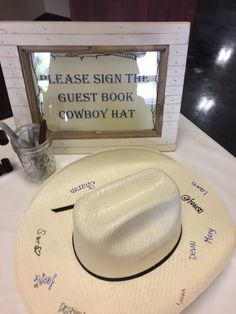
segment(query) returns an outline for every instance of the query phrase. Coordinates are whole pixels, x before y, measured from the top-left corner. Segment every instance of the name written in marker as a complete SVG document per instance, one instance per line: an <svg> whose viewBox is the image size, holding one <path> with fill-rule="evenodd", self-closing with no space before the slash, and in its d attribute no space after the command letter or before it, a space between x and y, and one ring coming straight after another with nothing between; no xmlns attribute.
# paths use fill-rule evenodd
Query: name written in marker
<svg viewBox="0 0 236 314"><path fill-rule="evenodd" d="M208 231L207 235L204 236L204 241L208 243L208 244L212 244L213 242L214 237L216 234L216 230L211 228L209 228Z"/></svg>
<svg viewBox="0 0 236 314"><path fill-rule="evenodd" d="M196 200L189 195L182 195L181 198L182 201L186 202L199 214L203 213L204 211L204 209L200 206L198 204Z"/></svg>
<svg viewBox="0 0 236 314"><path fill-rule="evenodd" d="M44 274L43 272L42 275L38 275L38 274L34 276L34 280L33 278L34 283L33 287L36 288L38 288L40 286L47 286L49 291L50 291L52 287L55 283L55 279L57 276L57 274L55 274L52 276L46 276L45 272Z"/></svg>
<svg viewBox="0 0 236 314"><path fill-rule="evenodd" d="M35 241L34 252L37 256L41 256L42 247L41 244L41 239L46 233L46 231L42 229L39 228L37 231L37 235Z"/></svg>
<svg viewBox="0 0 236 314"><path fill-rule="evenodd" d="M192 181L192 185L197 189L204 195L206 195L208 193L207 190L202 187L197 183L194 181Z"/></svg>
<svg viewBox="0 0 236 314"><path fill-rule="evenodd" d="M197 257L197 246L195 241L190 241L190 250L189 259L193 259L195 260L199 259Z"/></svg>
<svg viewBox="0 0 236 314"><path fill-rule="evenodd" d="M71 187L69 191L71 192L69 193L74 193L79 192L86 189L92 190L95 189L95 181L89 181L84 183L83 183L73 187Z"/></svg>
<svg viewBox="0 0 236 314"><path fill-rule="evenodd" d="M80 311L75 307L70 306L63 302L62 301L58 310L58 312L60 312L64 314L84 314L87 312L82 311L84 312Z"/></svg>
<svg viewBox="0 0 236 314"><path fill-rule="evenodd" d="M178 302L176 302L176 305L180 305L184 304L184 299L186 295L186 289L184 288L185 289L181 289L181 290Z"/></svg>

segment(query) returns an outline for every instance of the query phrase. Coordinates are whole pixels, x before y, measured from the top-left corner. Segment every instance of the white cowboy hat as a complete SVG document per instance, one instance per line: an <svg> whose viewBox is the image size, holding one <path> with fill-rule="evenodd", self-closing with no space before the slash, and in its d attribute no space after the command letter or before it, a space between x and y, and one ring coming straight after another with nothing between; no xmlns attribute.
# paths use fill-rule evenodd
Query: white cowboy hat
<svg viewBox="0 0 236 314"><path fill-rule="evenodd" d="M68 166L50 178L42 187L40 191L31 203L20 227L17 238L16 259L17 282L24 301L30 313L115 313L148 313L179 313L201 293L214 279L228 260L235 246L235 228L226 208L220 199L207 183L171 159L153 150L140 148L121 148L108 150L88 156Z"/></svg>

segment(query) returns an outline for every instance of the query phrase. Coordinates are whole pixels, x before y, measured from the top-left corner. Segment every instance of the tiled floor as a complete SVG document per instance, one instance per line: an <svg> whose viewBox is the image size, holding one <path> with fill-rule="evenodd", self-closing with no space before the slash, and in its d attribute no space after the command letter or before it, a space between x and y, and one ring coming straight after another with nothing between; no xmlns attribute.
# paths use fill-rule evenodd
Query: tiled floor
<svg viewBox="0 0 236 314"><path fill-rule="evenodd" d="M182 113L232 154L236 156L236 0L199 0L199 2L196 19L192 29L186 72L182 108Z"/></svg>

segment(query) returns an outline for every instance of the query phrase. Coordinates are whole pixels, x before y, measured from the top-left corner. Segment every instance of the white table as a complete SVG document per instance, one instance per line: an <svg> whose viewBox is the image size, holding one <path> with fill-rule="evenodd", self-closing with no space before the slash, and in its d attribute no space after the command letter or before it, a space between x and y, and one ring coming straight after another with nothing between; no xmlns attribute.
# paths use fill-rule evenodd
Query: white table
<svg viewBox="0 0 236 314"><path fill-rule="evenodd" d="M22 314L26 312L17 290L15 281L14 268L15 240L18 226L30 201L39 189L41 183L35 183L30 181L24 176L22 168L16 156L12 150L10 144L4 146L0 146L0 158L8 157L14 166L14 171L0 177L0 313L13 313ZM178 142L177 148L175 152L165 153L194 171L205 179L218 193L223 199L231 214L232 218L236 225L236 158L230 154L189 121L185 117L181 116L179 127ZM231 259L222 272L217 278L184 312L186 314L201 314L209 313L220 314L224 313L231 314L236 314L236 298L235 294L236 286L236 250ZM85 155L56 155L56 161L58 170L70 163L84 156ZM8 119L6 123L13 124L12 119Z"/></svg>

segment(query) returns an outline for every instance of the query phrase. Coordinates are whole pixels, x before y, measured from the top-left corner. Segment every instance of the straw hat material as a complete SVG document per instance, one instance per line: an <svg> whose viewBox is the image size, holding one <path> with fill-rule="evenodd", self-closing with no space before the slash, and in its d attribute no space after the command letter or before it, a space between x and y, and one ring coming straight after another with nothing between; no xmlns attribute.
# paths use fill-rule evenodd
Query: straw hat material
<svg viewBox="0 0 236 314"><path fill-rule="evenodd" d="M48 179L32 201L23 219L17 235L16 258L16 274L18 286L29 313L84 313L88 314L113 313L158 314L179 313L199 295L215 278L229 259L235 246L235 227L226 208L219 197L205 181L173 160L154 150L141 148L122 148L103 151L84 158L71 164ZM207 193L202 193L193 182L197 183Z"/></svg>
<svg viewBox="0 0 236 314"><path fill-rule="evenodd" d="M85 268L98 277L109 280L123 280L132 278L152 269L156 265L161 263L177 245L181 234L181 213L180 194L174 181L165 173L165 172L155 169L146 169L137 173L110 183L87 194L77 201L74 208L74 244L76 255L81 263Z"/></svg>

